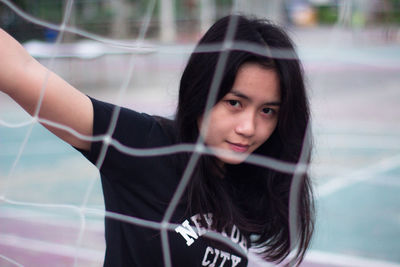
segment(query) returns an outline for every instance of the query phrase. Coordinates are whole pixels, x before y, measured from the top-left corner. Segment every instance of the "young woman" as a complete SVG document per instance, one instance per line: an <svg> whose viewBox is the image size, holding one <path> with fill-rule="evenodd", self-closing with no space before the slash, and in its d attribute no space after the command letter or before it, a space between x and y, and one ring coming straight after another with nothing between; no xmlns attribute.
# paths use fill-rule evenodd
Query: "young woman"
<svg viewBox="0 0 400 267"><path fill-rule="evenodd" d="M34 116L64 125L85 136L106 136L101 141L91 142L72 133L44 123L45 127L80 151L100 169L106 210L112 214L120 214L155 222L162 222L167 210L172 212L167 221L176 225L168 233L168 239L163 239L159 230L129 223L110 217L106 217L106 247L105 266L163 266L171 262L173 266L247 266L248 261L246 255L250 247L254 247L268 261L281 262L296 248L293 262L301 262L309 245L313 229L313 200L309 177L304 173L295 176L291 173L278 171L248 162L249 155L264 156L289 163L298 163L301 157L307 164L310 154L310 142L306 133L309 120L309 111L301 66L290 39L280 28L266 21L234 15L218 20L202 38L189 59L181 80L177 113L174 121L120 108L115 125L112 119L116 106L87 97L34 60L18 43L4 32L0 32L1 69L0 76L0 88ZM115 147L117 143L129 148L156 148L179 144L204 144L209 151L205 154L187 152L154 156L133 156L122 152ZM181 180L185 175L191 178L173 211L168 208ZM289 212L290 191L293 181L299 186L294 213ZM229 243L210 237L213 232L220 233ZM279 51L281 56L276 58L273 51ZM40 101L40 112L34 114ZM185 168L189 165L194 167L192 172ZM308 148L302 152L304 142ZM166 246L169 257L164 255Z"/></svg>

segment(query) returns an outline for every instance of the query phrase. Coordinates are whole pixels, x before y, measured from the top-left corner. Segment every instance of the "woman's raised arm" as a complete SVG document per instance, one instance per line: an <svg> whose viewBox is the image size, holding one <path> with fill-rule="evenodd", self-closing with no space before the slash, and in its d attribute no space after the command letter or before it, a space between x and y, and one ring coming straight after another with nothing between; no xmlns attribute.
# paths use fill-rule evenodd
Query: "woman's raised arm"
<svg viewBox="0 0 400 267"><path fill-rule="evenodd" d="M45 92L38 116L41 118L67 126L84 135L92 135L93 117L93 108L90 99L85 95L69 84L57 75L43 66L31 56L27 52L18 42L4 31L0 28L0 90L7 94L29 113L33 116L38 104L41 91L45 84ZM60 138L70 144L78 148L86 150L90 150L90 142L81 139L66 131L44 124L43 125ZM48 76L48 80L46 82L46 76Z"/></svg>

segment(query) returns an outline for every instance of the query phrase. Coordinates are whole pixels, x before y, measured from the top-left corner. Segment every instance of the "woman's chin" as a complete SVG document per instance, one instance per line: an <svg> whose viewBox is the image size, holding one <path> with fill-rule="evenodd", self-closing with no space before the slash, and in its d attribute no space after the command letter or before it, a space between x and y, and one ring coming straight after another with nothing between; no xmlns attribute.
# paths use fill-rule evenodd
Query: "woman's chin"
<svg viewBox="0 0 400 267"><path fill-rule="evenodd" d="M216 157L224 163L229 164L235 165L240 164L244 162L248 156L248 154L246 153L227 152L218 152L216 155Z"/></svg>

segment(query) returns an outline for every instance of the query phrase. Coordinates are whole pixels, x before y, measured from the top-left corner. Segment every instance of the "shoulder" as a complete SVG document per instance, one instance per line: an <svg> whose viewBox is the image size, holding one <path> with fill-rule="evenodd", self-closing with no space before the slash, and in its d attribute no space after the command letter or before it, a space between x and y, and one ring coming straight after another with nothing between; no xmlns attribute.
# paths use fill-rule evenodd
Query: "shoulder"
<svg viewBox="0 0 400 267"><path fill-rule="evenodd" d="M122 144L137 148L161 146L168 145L174 142L174 125L173 120L157 116L153 116L148 114L139 112L134 110L98 100L90 97L93 105L94 115L93 135L110 135L116 140Z"/></svg>

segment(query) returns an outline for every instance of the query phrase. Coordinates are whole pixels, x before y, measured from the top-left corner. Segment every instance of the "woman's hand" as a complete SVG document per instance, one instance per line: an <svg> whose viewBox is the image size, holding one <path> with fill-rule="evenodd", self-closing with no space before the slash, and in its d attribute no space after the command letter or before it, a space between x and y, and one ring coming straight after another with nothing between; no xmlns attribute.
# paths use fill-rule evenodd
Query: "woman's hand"
<svg viewBox="0 0 400 267"><path fill-rule="evenodd" d="M4 31L0 29L0 90L8 95L12 98L23 108L32 115L36 115L41 118L66 126L83 135L92 135L93 119L93 110L91 102L89 98L35 60L18 42ZM78 148L88 150L90 149L90 142L80 139L73 134L55 127L50 126L43 123L43 125L59 137L70 144ZM44 95L39 107L40 97L42 93Z"/></svg>

